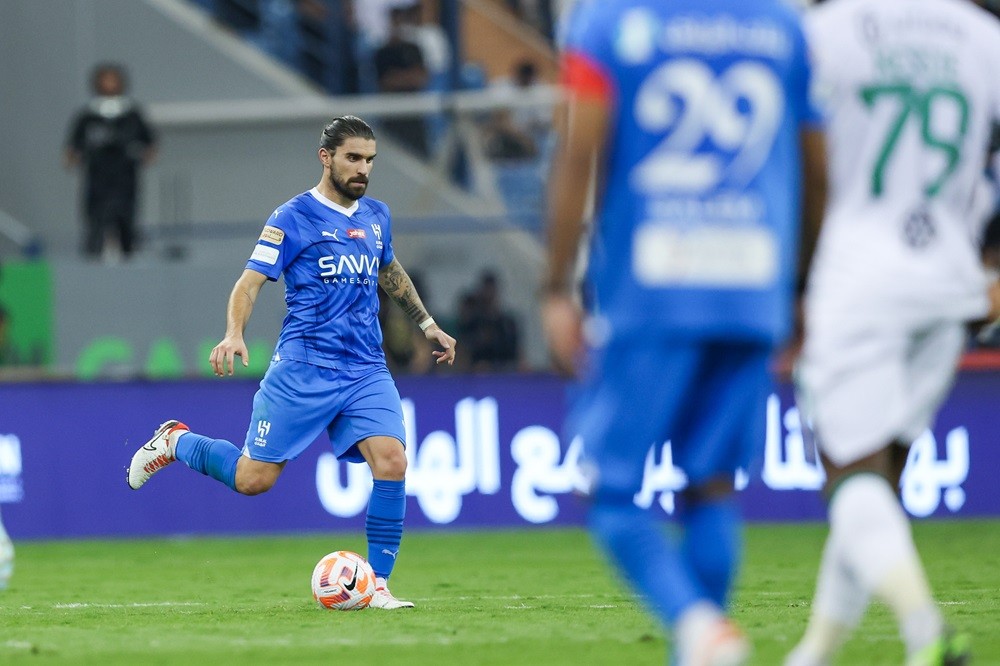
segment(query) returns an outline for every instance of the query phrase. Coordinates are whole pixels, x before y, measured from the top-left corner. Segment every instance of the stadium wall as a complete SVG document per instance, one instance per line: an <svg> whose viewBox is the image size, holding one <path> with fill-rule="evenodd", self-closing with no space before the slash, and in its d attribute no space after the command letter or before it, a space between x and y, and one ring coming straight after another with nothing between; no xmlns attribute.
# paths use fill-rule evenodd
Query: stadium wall
<svg viewBox="0 0 1000 666"><path fill-rule="evenodd" d="M197 431L242 441L256 383L245 379L164 382L0 384L0 496L5 524L14 538L42 538L362 530L370 483L365 465L343 465L334 460L324 439L287 467L274 490L255 498L240 497L216 482L177 465L169 467L136 493L125 485L125 467L133 452L163 419L181 418ZM415 528L488 528L533 525L579 525L585 508L576 495L586 484L577 467L580 444L559 441L567 386L555 376L401 377L397 381L405 406L408 446L408 526ZM1000 373L993 371L963 371L932 432L926 433L913 447L901 491L908 512L922 518L1000 516L1000 494L995 491L994 472L1000 465L1000 453L994 445L999 427L992 415L1000 395ZM786 385L781 385L768 404L768 437L751 471L740 479L745 515L753 521L817 520L825 513L817 491L823 477ZM643 487L635 501L666 517L674 509L674 493L683 486L684 477L671 463L669 443L652 447ZM267 432L266 424L252 424L254 431Z"/></svg>
<svg viewBox="0 0 1000 666"><path fill-rule="evenodd" d="M0 83L5 95L0 110L0 207L41 234L51 251L74 253L78 245L76 179L60 165L66 130L73 112L90 97L89 75L94 63L109 60L122 62L129 68L133 96L146 106L162 102L283 98L293 95L315 95L311 88L231 38L225 39L207 17L174 0L32 0L28 2L4 1L0 33ZM157 175L146 179L146 193L160 190Z"/></svg>
<svg viewBox="0 0 1000 666"><path fill-rule="evenodd" d="M382 96L331 98L322 95L290 71L221 30L203 13L181 0L34 0L4 3L0 32L0 86L5 91L0 113L0 208L42 236L51 273L53 346L45 353L52 372L61 375L76 374L80 365L98 369L97 376L133 376L149 369L149 357L181 359L181 363L152 363L154 377L201 374L201 344L222 334L224 304L264 220L276 206L318 182L320 170L315 154L320 128L334 115L351 112L378 120L377 112L410 103ZM438 318L447 319L460 295L488 267L502 278L505 299L520 318L525 341L541 335L534 299L541 260L539 241L500 216L503 206L457 189L437 168L414 159L380 134L378 167L369 194L387 202L393 210L397 254L408 270L424 277L428 299ZM133 94L146 108L160 135L159 158L143 172L140 224L145 240L141 253L127 266L85 264L78 256L82 226L78 209L78 178L61 165L66 129L73 112L88 98L89 69L103 59L124 62L130 70ZM284 308L279 302L274 309L259 308L253 329L276 332ZM547 362L542 347L526 344L529 364L540 368ZM164 313L184 324L164 336ZM261 334L262 344L273 344L274 334Z"/></svg>

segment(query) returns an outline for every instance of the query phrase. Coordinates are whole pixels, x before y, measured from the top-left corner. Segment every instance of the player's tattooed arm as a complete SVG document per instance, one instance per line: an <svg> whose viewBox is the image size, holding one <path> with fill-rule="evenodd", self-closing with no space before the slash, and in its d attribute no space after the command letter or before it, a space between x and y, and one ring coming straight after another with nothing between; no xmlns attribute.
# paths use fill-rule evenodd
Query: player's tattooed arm
<svg viewBox="0 0 1000 666"><path fill-rule="evenodd" d="M379 285L388 294L410 319L419 325L426 338L440 346L441 350L432 350L432 354L436 359L437 364L453 365L456 354L456 340L440 328L429 315L418 294L410 277L396 259L379 270Z"/></svg>
<svg viewBox="0 0 1000 666"><path fill-rule="evenodd" d="M384 290L412 321L418 324L424 321L430 316L418 295L411 279L397 259L393 259L388 265L379 270L379 285Z"/></svg>

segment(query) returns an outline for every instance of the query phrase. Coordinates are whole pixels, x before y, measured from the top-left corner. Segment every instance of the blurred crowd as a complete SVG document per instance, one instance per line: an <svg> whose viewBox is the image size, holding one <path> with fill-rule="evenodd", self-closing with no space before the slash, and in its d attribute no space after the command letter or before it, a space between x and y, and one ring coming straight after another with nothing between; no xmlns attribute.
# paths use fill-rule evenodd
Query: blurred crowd
<svg viewBox="0 0 1000 666"><path fill-rule="evenodd" d="M517 59L506 73L490 77L484 64L458 57L459 21L457 10L446 9L457 4L434 0L198 0L210 10L218 23L300 72L331 94L444 92L458 90L494 90L500 99L521 99L544 80L537 60L527 57ZM534 232L540 229L544 178L554 138L550 108L536 107L503 110L483 115L477 120L485 155L491 160L498 193L518 224ZM545 46L545 59L554 61L559 17L574 0L491 0L494 9L521 23L519 30ZM444 113L395 117L378 122L378 128L420 159L434 159L450 120ZM454 173L457 184L466 184L471 179L460 156Z"/></svg>
<svg viewBox="0 0 1000 666"><path fill-rule="evenodd" d="M434 372L467 372L478 373L527 371L522 352L521 327L517 318L503 299L501 280L496 270L488 269L480 273L476 282L463 291L452 309L455 313L454 319L445 323L445 328L454 332L460 346L454 367L436 365L421 330L417 329L402 311L393 305L385 293L380 290L380 321L383 333L383 345L389 369L394 374L422 374ZM414 285L427 304L431 300L429 291L418 273L410 273Z"/></svg>
<svg viewBox="0 0 1000 666"><path fill-rule="evenodd" d="M482 80L474 65L465 74L453 48L458 40L459 21L457 12L448 8L455 4L433 0L195 0L209 11L216 21L304 74L332 94L351 94L381 91L461 89L482 85ZM499 9L504 10L553 49L556 41L558 17L573 0L490 0ZM406 76L392 73L398 69L406 71Z"/></svg>

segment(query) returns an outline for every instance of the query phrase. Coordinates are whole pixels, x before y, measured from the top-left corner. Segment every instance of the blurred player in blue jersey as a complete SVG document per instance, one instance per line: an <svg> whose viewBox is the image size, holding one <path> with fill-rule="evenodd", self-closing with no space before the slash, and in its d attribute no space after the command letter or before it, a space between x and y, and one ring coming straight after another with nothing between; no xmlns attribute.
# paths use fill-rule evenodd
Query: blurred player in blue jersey
<svg viewBox="0 0 1000 666"><path fill-rule="evenodd" d="M569 98L550 187L549 256L541 315L555 363L582 374L582 387L568 418L568 430L583 437L591 484L588 524L593 535L665 625L673 630L675 661L685 666L745 663L750 651L748 639L725 615L741 549L741 523L733 492L735 473L764 441L765 402L770 387L769 359L791 330L795 286L814 245L825 196L825 154L818 119L808 97L811 75L799 18L779 0L689 0L669 3L655 0L582 0L568 22L561 70ZM650 447L671 440L673 460L688 476L679 511L681 537L667 539L654 517L634 504ZM587 192L596 196L585 284L587 316L574 297L574 266L584 229ZM799 239L803 209L808 233Z"/></svg>
<svg viewBox="0 0 1000 666"><path fill-rule="evenodd" d="M137 490L157 471L177 459L247 496L262 493L272 488L285 464L298 456L325 430L339 459L370 465L374 484L367 514L368 558L377 576L377 590L370 606L387 610L414 606L394 597L385 584L393 569L401 540L405 507L405 473L404 428L400 397L385 362L378 318L378 287L382 288L440 350L433 351L438 363L454 364L456 342L430 317L405 270L393 254L390 212L384 203L364 196L377 150L372 128L355 116L335 118L323 131L318 156L324 170L319 185L278 207L267 221L254 250L228 301L226 337L212 350L209 361L217 375L233 374L236 355L247 365L248 352L243 335L260 287L284 274L287 312L271 364L253 400L253 412L242 450L230 442L191 433L182 422L168 420L134 456L128 470L128 485Z"/></svg>

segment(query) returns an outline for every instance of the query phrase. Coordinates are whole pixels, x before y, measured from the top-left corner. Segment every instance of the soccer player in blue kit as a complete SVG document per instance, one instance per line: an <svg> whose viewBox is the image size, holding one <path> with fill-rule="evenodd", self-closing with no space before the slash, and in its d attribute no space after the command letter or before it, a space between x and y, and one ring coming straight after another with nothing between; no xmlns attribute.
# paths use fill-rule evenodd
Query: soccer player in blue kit
<svg viewBox="0 0 1000 666"><path fill-rule="evenodd" d="M674 661L685 666L744 664L751 650L748 639L725 613L741 550L741 521L733 492L735 474L764 442L765 403L770 388L769 360L791 330L796 281L803 275L818 231L825 197L825 155L820 118L809 98L811 72L798 14L779 0L581 0L568 22L560 67L568 96L550 186L548 266L543 285L542 321L555 363L583 376L567 420L567 434L582 436L589 489L589 531L673 635ZM651 514L635 506L649 448L671 440L673 461L688 477L678 513L680 537L669 538ZM584 290L587 316L574 293L574 274L590 190L595 198Z"/></svg>
<svg viewBox="0 0 1000 666"><path fill-rule="evenodd" d="M296 458L325 430L339 459L370 465L374 481L366 519L369 560L376 574L376 592L369 606L388 610L414 606L393 596L385 585L395 564L401 540L405 507L405 437L400 397L385 362L378 318L378 287L384 290L440 349L433 352L438 363L454 364L456 341L435 323L393 252L390 213L386 204L364 196L376 154L375 134L361 118L346 116L334 119L323 131L318 156L324 170L319 185L278 207L268 219L244 271L232 290L228 305L226 337L212 350L209 360L217 376L233 375L236 355L247 365L248 353L243 334L261 285L284 274L287 312L271 363L253 400L253 412L242 450L228 441L194 434L181 422L169 419L134 456L128 469L128 485L137 490L157 471L177 459L245 495L255 495L271 489L287 462Z"/></svg>

